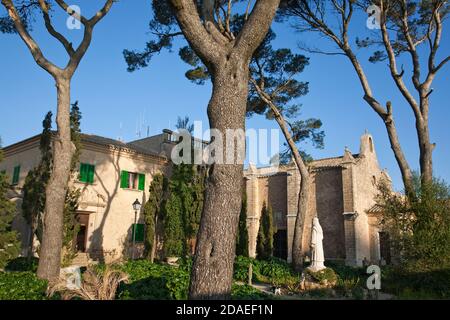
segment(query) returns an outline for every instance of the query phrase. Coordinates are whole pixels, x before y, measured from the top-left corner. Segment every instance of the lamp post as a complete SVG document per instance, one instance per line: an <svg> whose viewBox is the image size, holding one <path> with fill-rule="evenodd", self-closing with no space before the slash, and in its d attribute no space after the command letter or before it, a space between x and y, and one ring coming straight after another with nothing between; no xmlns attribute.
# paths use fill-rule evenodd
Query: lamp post
<svg viewBox="0 0 450 320"><path fill-rule="evenodd" d="M135 216L133 228L133 233L132 238L133 242L132 249L132 260L136 259L135 258L135 242L137 223L137 215L141 208L141 203L140 203L137 198L132 205L133 208L135 212Z"/></svg>

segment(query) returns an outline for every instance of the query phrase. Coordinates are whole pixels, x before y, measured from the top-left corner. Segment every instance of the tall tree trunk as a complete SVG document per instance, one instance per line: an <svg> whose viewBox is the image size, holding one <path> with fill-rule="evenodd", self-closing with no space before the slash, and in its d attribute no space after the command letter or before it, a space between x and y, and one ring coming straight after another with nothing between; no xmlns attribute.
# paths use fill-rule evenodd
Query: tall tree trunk
<svg viewBox="0 0 450 320"><path fill-rule="evenodd" d="M387 102L386 109L374 98L369 82L363 69L357 58L347 43L342 49L352 64L364 91L364 96L363 98L368 104L377 114L383 121L388 134L389 141L402 176L402 180L405 188L406 194L413 195L414 193L412 172L402 149L398 136L393 116L391 102Z"/></svg>
<svg viewBox="0 0 450 320"><path fill-rule="evenodd" d="M274 104L268 100L269 107L270 107L275 116L275 118L280 127L294 158L294 161L298 169L301 178L300 185L300 189L298 197L297 213L295 222L293 242L292 243L292 258L293 266L296 271L300 271L303 266L303 255L304 251L303 244L303 238L308 205L308 201L310 196L310 191L309 187L310 183L310 178L308 170L301 156L284 119L282 115Z"/></svg>
<svg viewBox="0 0 450 320"><path fill-rule="evenodd" d="M70 79L66 77L62 76L56 78L57 96L57 132L53 144L53 159L52 174L46 189L46 199L44 215L43 236L41 247L39 264L37 274L40 278L49 280L50 282L58 279L60 271L61 257L61 252L63 240L63 215L65 200L70 174L71 163L72 157L75 151L75 147L71 141L70 118Z"/></svg>
<svg viewBox="0 0 450 320"><path fill-rule="evenodd" d="M150 254L150 262L153 263L156 255L156 251L158 238L157 239L158 225L158 211L155 215L154 224L154 229L153 242Z"/></svg>
<svg viewBox="0 0 450 320"><path fill-rule="evenodd" d="M230 297L235 255L236 237L241 206L243 170L243 164L225 164L213 163L210 168L207 181L204 205L199 230L191 278L189 294L190 299L225 299ZM245 117L248 89L248 61L241 61L237 59L224 58L220 65L216 67L213 77L213 94L208 106L208 113L210 128L218 129L223 134L223 146L226 146L226 129L238 129L245 130ZM224 159L226 151L224 147Z"/></svg>
<svg viewBox="0 0 450 320"><path fill-rule="evenodd" d="M37 217L33 214L31 217L30 232L29 247L28 260L30 260L33 258L34 240L35 235L37 228Z"/></svg>
<svg viewBox="0 0 450 320"><path fill-rule="evenodd" d="M431 183L433 178L433 169L432 156L434 145L430 143L430 137L429 126L428 113L429 105L428 96L429 88L425 86L421 95L421 117L416 117L416 127L418 138L420 154L420 158L419 159L420 163L421 183L425 185Z"/></svg>
<svg viewBox="0 0 450 320"><path fill-rule="evenodd" d="M399 141L395 124L392 116L391 105L389 101L387 104L387 115L384 119L385 126L387 131L390 144L401 173L402 179L405 189L405 193L409 196L414 197L415 193L414 188L412 171L411 170L408 162L402 150L401 145Z"/></svg>

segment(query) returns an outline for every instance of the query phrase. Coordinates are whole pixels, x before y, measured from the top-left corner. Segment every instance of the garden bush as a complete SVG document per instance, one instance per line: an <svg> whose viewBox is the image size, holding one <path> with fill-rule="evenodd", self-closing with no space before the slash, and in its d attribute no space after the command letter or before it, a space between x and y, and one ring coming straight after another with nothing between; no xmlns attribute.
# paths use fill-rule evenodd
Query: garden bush
<svg viewBox="0 0 450 320"><path fill-rule="evenodd" d="M0 300L46 300L47 281L43 280L37 278L35 274L31 272L0 272Z"/></svg>
<svg viewBox="0 0 450 320"><path fill-rule="evenodd" d="M38 266L39 259L34 257L30 258L26 257L19 257L10 261L9 261L5 268L6 271L10 271L25 272L29 271L30 272L36 273Z"/></svg>
<svg viewBox="0 0 450 320"><path fill-rule="evenodd" d="M437 270L425 272L412 272L396 267L386 267L382 269L381 284L383 291L393 294L401 299L450 299L450 269Z"/></svg>
<svg viewBox="0 0 450 320"><path fill-rule="evenodd" d="M188 268L177 267L153 263L153 264L146 260L139 260L135 261L130 261L121 266L120 269L129 275L130 284L121 284L118 291L118 299L134 299L138 300L149 299L187 299L190 273Z"/></svg>
<svg viewBox="0 0 450 320"><path fill-rule="evenodd" d="M299 282L299 276L293 270L289 264L285 261L274 257L264 260L258 260L251 258L241 256L237 256L235 261L234 268L234 279L238 281L242 281L246 282L248 279L248 269L250 262L253 266L253 273L252 280L262 282L280 285L286 284L289 285L296 281Z"/></svg>
<svg viewBox="0 0 450 320"><path fill-rule="evenodd" d="M270 299L270 296L248 285L243 285L233 284L232 287L232 299L235 300L266 300Z"/></svg>

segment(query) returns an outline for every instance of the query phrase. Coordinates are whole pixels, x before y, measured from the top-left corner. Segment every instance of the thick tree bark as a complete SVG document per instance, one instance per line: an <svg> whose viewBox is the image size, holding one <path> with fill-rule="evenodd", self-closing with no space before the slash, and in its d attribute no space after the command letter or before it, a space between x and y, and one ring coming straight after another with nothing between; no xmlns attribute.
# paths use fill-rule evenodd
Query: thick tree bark
<svg viewBox="0 0 450 320"><path fill-rule="evenodd" d="M51 281L54 281L58 279L60 271L61 253L63 239L63 214L66 194L69 180L72 157L75 151L75 147L71 141L70 118L70 80L64 77L56 78L57 96L57 133L54 139L53 146L53 159L52 174L46 189L46 201L44 214L43 237L40 252L40 261L37 272L38 277Z"/></svg>
<svg viewBox="0 0 450 320"><path fill-rule="evenodd" d="M36 63L55 79L57 90L57 133L53 143L53 163L52 174L46 188L46 201L44 213L43 232L39 263L37 274L41 278L53 281L59 277L63 232L63 211L70 173L71 163L75 148L71 140L70 119L70 82L73 75L90 45L92 38L93 29L98 22L103 19L112 7L114 0L106 0L104 6L90 19L71 11L65 0L55 0L59 7L78 20L84 25L84 32L82 40L76 50L72 47L72 43L53 27L49 13L49 7L46 1L41 0L37 1L41 10L47 31L51 35L63 46L70 58L67 65L64 69L59 68L45 57L36 42L25 27L12 0L1 0L2 5L4 6L13 22L17 32L28 48Z"/></svg>
<svg viewBox="0 0 450 320"><path fill-rule="evenodd" d="M190 0L170 0L179 26L190 46L208 68L212 78L213 92L208 107L208 115L211 129L217 129L222 133L224 146L226 146L226 129L245 129L245 116L248 90L249 64L252 55L267 34L280 0L258 0L239 34L235 37L224 36L217 28L214 22L207 16L203 22L199 15L197 2ZM217 299L230 297L235 253L235 245L241 204L243 164L223 164L215 163L210 167L205 194L205 200L198 235L189 292L190 299Z"/></svg>
<svg viewBox="0 0 450 320"><path fill-rule="evenodd" d="M241 205L243 164L223 164L215 163L210 168L207 184L204 204L197 241L196 252L194 259L190 285L189 295L191 299L225 299L230 297L235 255L236 236ZM226 129L232 129L245 130L245 114L248 90L248 62L238 61L237 63L225 58L223 64L217 68L213 80L213 94L208 106L208 115L211 128L218 129L223 135L223 145L226 146ZM223 159L225 160L225 149Z"/></svg>

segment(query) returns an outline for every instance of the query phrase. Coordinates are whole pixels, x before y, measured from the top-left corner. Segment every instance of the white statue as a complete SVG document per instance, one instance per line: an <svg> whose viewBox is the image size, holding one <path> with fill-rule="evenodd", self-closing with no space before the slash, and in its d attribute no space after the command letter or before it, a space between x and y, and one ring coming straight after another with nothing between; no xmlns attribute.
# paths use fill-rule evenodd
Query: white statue
<svg viewBox="0 0 450 320"><path fill-rule="evenodd" d="M323 242L322 244L323 238L323 231L316 216L313 220L311 245L312 249L312 262L309 268L310 269L315 272L319 271L326 268L324 265L324 259Z"/></svg>

